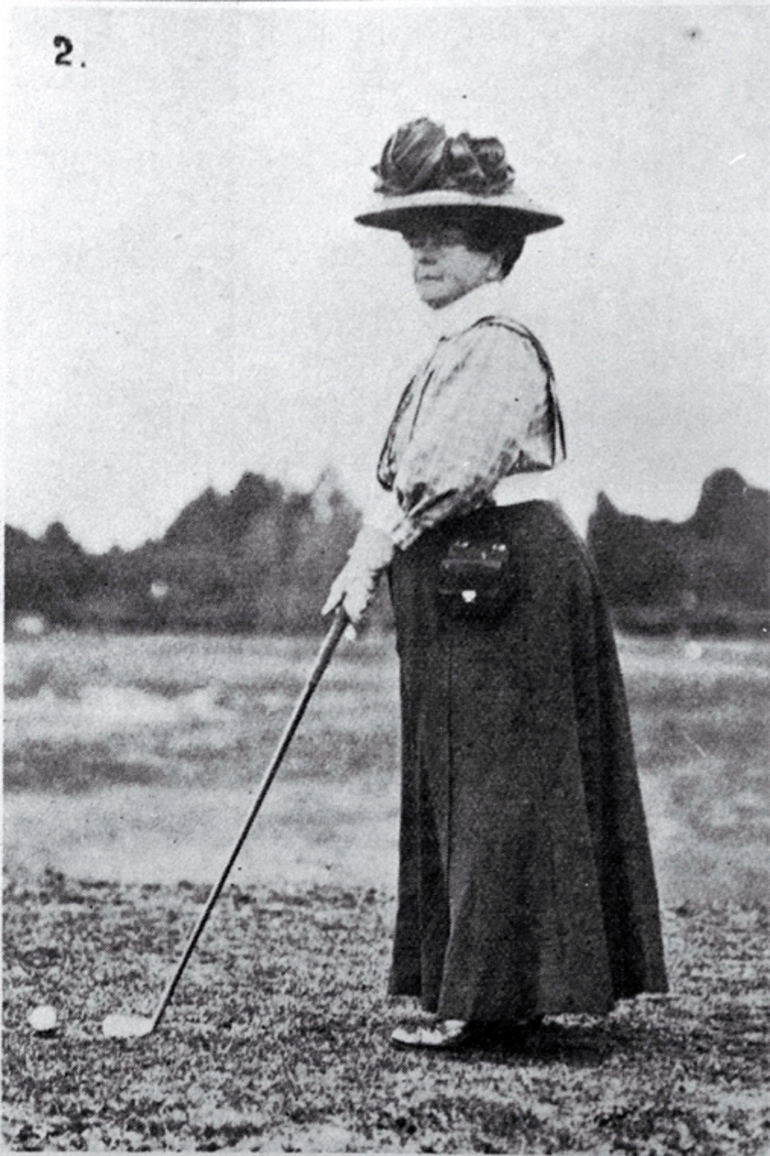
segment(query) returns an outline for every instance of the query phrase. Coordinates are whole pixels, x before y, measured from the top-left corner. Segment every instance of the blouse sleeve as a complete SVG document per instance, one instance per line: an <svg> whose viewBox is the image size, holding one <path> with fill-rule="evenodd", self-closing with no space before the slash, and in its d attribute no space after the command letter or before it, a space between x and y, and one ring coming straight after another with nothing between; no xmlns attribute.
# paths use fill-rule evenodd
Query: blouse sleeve
<svg viewBox="0 0 770 1156"><path fill-rule="evenodd" d="M545 352L527 332L492 320L478 324L441 346L422 396L409 440L398 456L393 487L398 500L398 514L387 529L397 546L407 548L421 533L449 516L467 513L481 505L501 478L517 471L547 469L555 464L556 446L554 424L558 417L551 389L552 375Z"/></svg>

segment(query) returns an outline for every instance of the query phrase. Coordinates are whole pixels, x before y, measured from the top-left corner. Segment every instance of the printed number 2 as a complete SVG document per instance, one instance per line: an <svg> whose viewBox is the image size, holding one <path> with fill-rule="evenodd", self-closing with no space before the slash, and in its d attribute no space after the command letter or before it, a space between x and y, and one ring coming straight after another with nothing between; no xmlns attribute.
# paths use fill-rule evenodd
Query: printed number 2
<svg viewBox="0 0 770 1156"><path fill-rule="evenodd" d="M66 36L58 35L53 40L54 47L63 49L55 56L55 64L60 65L71 66L72 61L66 58L73 52L73 44Z"/></svg>

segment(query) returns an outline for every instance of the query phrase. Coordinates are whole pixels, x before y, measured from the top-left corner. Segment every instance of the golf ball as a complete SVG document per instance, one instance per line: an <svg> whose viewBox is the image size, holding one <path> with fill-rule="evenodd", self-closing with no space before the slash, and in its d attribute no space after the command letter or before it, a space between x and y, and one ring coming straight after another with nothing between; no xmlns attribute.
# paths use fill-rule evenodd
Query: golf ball
<svg viewBox="0 0 770 1156"><path fill-rule="evenodd" d="M32 1010L28 1016L28 1022L31 1028L37 1032L49 1032L55 1030L57 1023L57 1014L55 1008L50 1005L39 1005Z"/></svg>

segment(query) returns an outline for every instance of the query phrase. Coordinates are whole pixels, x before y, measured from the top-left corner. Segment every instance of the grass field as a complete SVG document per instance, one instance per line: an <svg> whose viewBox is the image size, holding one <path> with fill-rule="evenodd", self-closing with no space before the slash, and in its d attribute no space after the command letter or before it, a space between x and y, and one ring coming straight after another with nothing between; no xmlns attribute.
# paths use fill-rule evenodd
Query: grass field
<svg viewBox="0 0 770 1156"><path fill-rule="evenodd" d="M151 1011L210 882L223 860L319 645L317 641L268 638L59 636L8 643L6 654L5 869L5 1095L7 1144L25 1150L249 1149L303 1151L449 1151L750 1154L770 1141L762 1069L770 1002L766 901L770 888L770 778L767 767L767 693L770 647L750 641L621 640L621 648L664 914L671 995L622 1005L604 1021L549 1021L538 1035L452 1060L395 1053L387 1047L387 1030L404 1011L384 999L394 904L398 809L397 668L391 639L374 637L341 646L315 698L207 933L160 1031L146 1042L108 1043L99 1037L100 1017L113 1010ZM32 1036L24 1017L40 1001L58 1006L63 1027L51 1038Z"/></svg>
<svg viewBox="0 0 770 1156"><path fill-rule="evenodd" d="M7 869L37 873L48 867L77 877L135 882L211 881L312 664L318 643L306 639L77 636L62 634L6 646L5 852ZM770 647L754 642L621 640L620 645L654 850L664 901L671 905L724 898L750 902L767 896L769 879L770 791L767 694ZM398 805L398 675L392 639L370 638L341 645L310 707L240 864L240 882L331 882L393 886Z"/></svg>

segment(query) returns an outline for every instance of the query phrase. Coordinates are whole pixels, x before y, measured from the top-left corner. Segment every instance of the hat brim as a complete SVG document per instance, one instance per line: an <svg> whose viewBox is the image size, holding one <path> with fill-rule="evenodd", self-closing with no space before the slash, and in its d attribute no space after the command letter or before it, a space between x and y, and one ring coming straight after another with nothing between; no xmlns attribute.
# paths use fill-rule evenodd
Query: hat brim
<svg viewBox="0 0 770 1156"><path fill-rule="evenodd" d="M452 190L431 190L402 196L380 195L370 208L354 218L359 224L400 232L411 223L427 218L475 218L492 215L502 217L511 232L523 235L543 231L563 224L562 217L534 203L522 192L483 197Z"/></svg>

